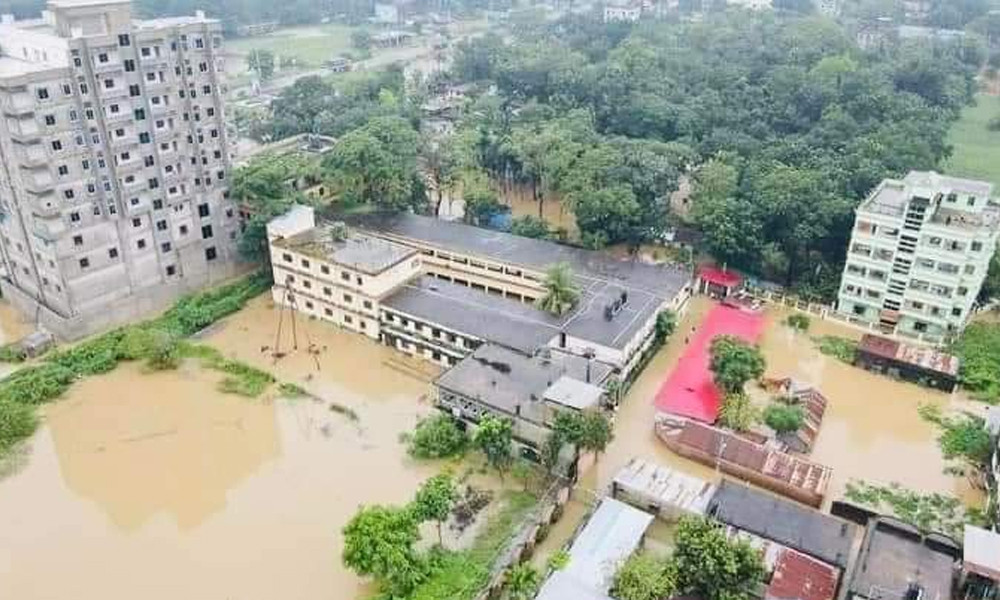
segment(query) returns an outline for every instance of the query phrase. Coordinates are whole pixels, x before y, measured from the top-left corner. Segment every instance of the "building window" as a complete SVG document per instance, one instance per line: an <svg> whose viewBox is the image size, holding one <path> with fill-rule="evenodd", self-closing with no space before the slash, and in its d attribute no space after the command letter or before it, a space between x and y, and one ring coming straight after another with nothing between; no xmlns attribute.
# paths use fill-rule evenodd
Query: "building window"
<svg viewBox="0 0 1000 600"><path fill-rule="evenodd" d="M61 141L59 140L54 140L51 142L51 146L54 151L61 151L63 147Z"/></svg>
<svg viewBox="0 0 1000 600"><path fill-rule="evenodd" d="M962 309L957 307L952 309L952 316L956 317L960 317L962 314Z"/></svg>
<svg viewBox="0 0 1000 600"><path fill-rule="evenodd" d="M322 274L330 275L330 268L326 265L321 265L320 269Z"/></svg>
<svg viewBox="0 0 1000 600"><path fill-rule="evenodd" d="M113 89L114 87L114 80L112 79L105 79L103 82L105 89Z"/></svg>
<svg viewBox="0 0 1000 600"><path fill-rule="evenodd" d="M363 301L363 303L364 309L372 309L373 306L371 301L367 300Z"/></svg>
<svg viewBox="0 0 1000 600"><path fill-rule="evenodd" d="M301 259L301 266L306 269L310 268L310 261L309 261L305 259Z"/></svg>
<svg viewBox="0 0 1000 600"><path fill-rule="evenodd" d="M201 228L202 238L205 239L209 239L213 237L213 231L211 225L206 225Z"/></svg>
<svg viewBox="0 0 1000 600"><path fill-rule="evenodd" d="M131 97L137 97L141 95L140 86L137 84L130 84L129 87L129 93Z"/></svg>
<svg viewBox="0 0 1000 600"><path fill-rule="evenodd" d="M75 223L80 221L81 219L79 212L70 212L70 220Z"/></svg>
<svg viewBox="0 0 1000 600"><path fill-rule="evenodd" d="M176 267L173 265L168 265L166 268L166 274L169 276L173 276L176 272Z"/></svg>
<svg viewBox="0 0 1000 600"><path fill-rule="evenodd" d="M81 269L86 269L90 266L89 259L87 258L83 258L79 260L79 265Z"/></svg>
<svg viewBox="0 0 1000 600"><path fill-rule="evenodd" d="M349 304L352 303L352 296L349 294L343 294L343 298L344 302Z"/></svg>
<svg viewBox="0 0 1000 600"><path fill-rule="evenodd" d="M188 231L188 229L187 225L181 225L179 228L179 234L183 236L183 235L187 235Z"/></svg>
<svg viewBox="0 0 1000 600"><path fill-rule="evenodd" d="M81 235L75 235L73 238L73 242L74 246L82 246L83 244L83 239Z"/></svg>
<svg viewBox="0 0 1000 600"><path fill-rule="evenodd" d="M293 256L287 253L282 254L282 260L285 262L289 262L289 263L293 262Z"/></svg>
<svg viewBox="0 0 1000 600"><path fill-rule="evenodd" d="M324 308L324 312L326 316L331 317L333 316L333 310L327 307L328 308Z"/></svg>
<svg viewBox="0 0 1000 600"><path fill-rule="evenodd" d="M971 250L975 252L979 252L982 250L983 246L982 242L977 241L973 241L971 244Z"/></svg>
<svg viewBox="0 0 1000 600"><path fill-rule="evenodd" d="M207 261L214 261L217 257L217 252L215 247L210 247L205 250L205 256Z"/></svg>
<svg viewBox="0 0 1000 600"><path fill-rule="evenodd" d="M98 56L98 62L101 63L107 63L109 60L107 53L99 53Z"/></svg>
<svg viewBox="0 0 1000 600"><path fill-rule="evenodd" d="M913 329L918 332L926 332L928 327L927 323L920 321L916 321L913 325Z"/></svg>
<svg viewBox="0 0 1000 600"><path fill-rule="evenodd" d="M109 258L114 259L118 258L118 249L116 248L110 248L108 251Z"/></svg>
<svg viewBox="0 0 1000 600"><path fill-rule="evenodd" d="M56 123L56 119L54 115L47 115L44 117L45 123L48 126L54 126Z"/></svg>
<svg viewBox="0 0 1000 600"><path fill-rule="evenodd" d="M324 287L323 290L324 295L326 296L330 296L332 295L332 291L331 288L327 287Z"/></svg>
<svg viewBox="0 0 1000 600"><path fill-rule="evenodd" d="M146 248L146 240L144 239L139 239L137 242L137 248L141 250Z"/></svg>
<svg viewBox="0 0 1000 600"><path fill-rule="evenodd" d="M351 277L349 272L344 271L342 272L341 273L341 279L345 281L350 281Z"/></svg>
<svg viewBox="0 0 1000 600"><path fill-rule="evenodd" d="M49 92L47 88L42 87L37 89L36 92L37 98L40 100L45 100L49 98Z"/></svg>
<svg viewBox="0 0 1000 600"><path fill-rule="evenodd" d="M60 165L58 168L58 173L60 176L64 176L68 175L69 171L67 166L65 165Z"/></svg>
<svg viewBox="0 0 1000 600"><path fill-rule="evenodd" d="M344 318L344 323L347 324L352 324L353 322L353 318L349 315L345 315Z"/></svg>
<svg viewBox="0 0 1000 600"><path fill-rule="evenodd" d="M203 203L198 205L198 211L199 217L209 217L210 213L209 205L207 203Z"/></svg>
<svg viewBox="0 0 1000 600"><path fill-rule="evenodd" d="M141 219L139 218L133 218L132 221L132 225L137 228L141 226Z"/></svg>
<svg viewBox="0 0 1000 600"><path fill-rule="evenodd" d="M161 220L157 221L156 226L157 230L162 231L166 231L167 229L167 221L165 220Z"/></svg>

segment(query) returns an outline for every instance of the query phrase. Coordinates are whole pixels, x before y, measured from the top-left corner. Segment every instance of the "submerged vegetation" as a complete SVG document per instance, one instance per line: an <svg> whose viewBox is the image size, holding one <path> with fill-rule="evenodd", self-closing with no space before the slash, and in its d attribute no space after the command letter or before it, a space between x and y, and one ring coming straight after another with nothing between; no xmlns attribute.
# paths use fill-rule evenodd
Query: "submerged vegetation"
<svg viewBox="0 0 1000 600"><path fill-rule="evenodd" d="M271 283L267 273L258 273L230 284L181 299L162 316L142 323L113 330L64 349L51 352L41 363L22 368L0 381L0 458L16 443L30 436L38 425L33 412L35 406L54 400L64 393L75 380L111 371L122 361L144 361L152 369L171 368L184 355L195 355L208 361L208 366L229 374L222 384L225 390L252 396L274 380L270 375L237 362L225 359L215 351L206 347L182 344L181 340L196 333L220 319L239 310L247 301L265 291Z"/></svg>
<svg viewBox="0 0 1000 600"><path fill-rule="evenodd" d="M817 345L818 349L822 354L830 356L848 364L853 364L855 359L858 345L856 341L847 338L831 335L830 334L812 338Z"/></svg>
<svg viewBox="0 0 1000 600"><path fill-rule="evenodd" d="M849 501L862 505L875 511L889 513L926 533L939 532L948 534L958 539L962 539L962 531L965 524L983 524L979 512L967 510L957 498L936 493L923 494L907 489L896 483L885 486L859 481L849 481L844 495Z"/></svg>

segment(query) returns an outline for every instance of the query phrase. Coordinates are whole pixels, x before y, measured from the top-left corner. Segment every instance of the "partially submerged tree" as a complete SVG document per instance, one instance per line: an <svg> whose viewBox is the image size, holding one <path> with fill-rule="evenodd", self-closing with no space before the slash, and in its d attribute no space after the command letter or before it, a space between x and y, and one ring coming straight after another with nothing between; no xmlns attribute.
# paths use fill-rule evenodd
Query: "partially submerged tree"
<svg viewBox="0 0 1000 600"><path fill-rule="evenodd" d="M574 282L572 270L567 263L558 263L549 269L543 282L544 295L537 301L539 308L556 315L564 314L573 307L579 296L579 291Z"/></svg>
<svg viewBox="0 0 1000 600"><path fill-rule="evenodd" d="M759 348L733 336L724 335L715 337L711 342L710 351L711 360L710 365L715 383L727 394L741 392L748 381L761 377L765 370L765 360Z"/></svg>
<svg viewBox="0 0 1000 600"><path fill-rule="evenodd" d="M420 538L417 518L412 510L375 505L362 508L343 529L344 543L342 558L345 565L360 575L374 577L382 589L393 596L403 596L409 592L427 576L427 565L415 550L415 544Z"/></svg>
<svg viewBox="0 0 1000 600"><path fill-rule="evenodd" d="M490 466L497 470L502 482L506 470L510 467L513 457L512 424L510 420L488 416L481 420L473 438L475 446L482 452Z"/></svg>
<svg viewBox="0 0 1000 600"><path fill-rule="evenodd" d="M443 544L442 528L443 524L447 519L458 494L454 481L450 473L445 472L426 480L418 490L412 504L413 509L418 519L422 521L433 520L436 525L439 545Z"/></svg>
<svg viewBox="0 0 1000 600"><path fill-rule="evenodd" d="M619 600L661 600L672 597L676 589L676 577L669 559L660 557L644 552L637 552L630 557L618 570L615 575L610 595Z"/></svg>

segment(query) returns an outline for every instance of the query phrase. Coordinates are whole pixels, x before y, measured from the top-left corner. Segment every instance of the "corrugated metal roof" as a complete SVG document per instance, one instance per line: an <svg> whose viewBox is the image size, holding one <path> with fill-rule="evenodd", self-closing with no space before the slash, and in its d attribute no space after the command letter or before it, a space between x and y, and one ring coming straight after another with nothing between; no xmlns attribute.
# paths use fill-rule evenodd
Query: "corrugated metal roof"
<svg viewBox="0 0 1000 600"><path fill-rule="evenodd" d="M839 575L838 569L790 549L786 549L779 555L772 577L765 594L765 600L831 600L835 597Z"/></svg>
<svg viewBox="0 0 1000 600"><path fill-rule="evenodd" d="M610 588L617 569L640 545L642 538L653 519L652 515L610 498L605 498L574 541L569 552L570 558L566 567L547 580L536 600L580 600L603 599Z"/></svg>
<svg viewBox="0 0 1000 600"><path fill-rule="evenodd" d="M641 459L634 458L617 473L613 481L615 486L631 496L640 498L645 502L659 506L677 508L691 514L704 514L715 490L715 486L707 481L675 471Z"/></svg>

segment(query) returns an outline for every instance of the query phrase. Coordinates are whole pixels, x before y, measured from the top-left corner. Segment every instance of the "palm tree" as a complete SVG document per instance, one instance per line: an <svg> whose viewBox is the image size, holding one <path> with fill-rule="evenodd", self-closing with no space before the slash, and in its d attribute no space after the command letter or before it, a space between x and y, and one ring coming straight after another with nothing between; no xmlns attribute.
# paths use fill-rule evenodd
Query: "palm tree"
<svg viewBox="0 0 1000 600"><path fill-rule="evenodd" d="M578 298L579 292L573 281L573 275L570 266L565 263L558 263L550 268L542 285L545 290L545 295L537 301L538 307L555 315L561 315L565 313L574 305Z"/></svg>

